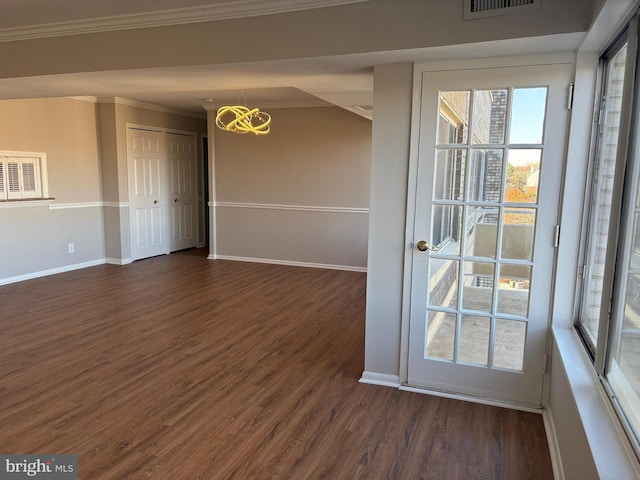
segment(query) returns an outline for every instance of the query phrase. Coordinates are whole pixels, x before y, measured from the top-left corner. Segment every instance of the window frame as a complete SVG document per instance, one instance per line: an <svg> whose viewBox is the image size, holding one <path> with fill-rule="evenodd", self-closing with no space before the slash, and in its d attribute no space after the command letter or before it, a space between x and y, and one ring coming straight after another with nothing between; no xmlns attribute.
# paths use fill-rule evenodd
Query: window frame
<svg viewBox="0 0 640 480"><path fill-rule="evenodd" d="M640 417L640 411L625 412L609 380L611 373L613 351L620 339L616 339L616 329L620 330L620 308L625 309L624 294L626 287L625 249L633 249L633 219L629 222L629 210L634 208L638 186L636 183L640 169L640 77L638 57L638 28L640 11L637 11L600 57L592 137L592 150L587 176L587 191L583 221L580 263L581 276L575 304L574 326L582 340L585 349L590 356L596 373L607 395L636 454L640 459L640 431L635 431L627 417L631 416ZM585 298L590 293L586 291L587 277L585 270L589 260L588 252L594 211L596 180L598 174L599 150L601 139L600 123L603 118L603 104L606 87L606 69L609 61L618 53L626 42L627 50L617 146L609 222L599 314L598 336L594 345L582 320Z"/></svg>
<svg viewBox="0 0 640 480"><path fill-rule="evenodd" d="M623 46L627 43L627 56L625 70L624 87L615 163L608 236L605 259L610 259L611 245L617 245L622 187L621 183L624 177L624 171L620 167L621 160L625 165L628 142L629 120L632 108L628 99L630 93L627 88L629 74L635 70L634 65L629 63L635 52L632 44L631 25L623 29L616 38L602 54L599 61L596 106L594 122L594 138L591 159L588 169L586 207L583 214L582 253L580 263L581 275L579 293L576 303L577 313L575 317L575 325L589 354L596 365L599 374L603 374L604 357L598 354L597 344L607 335L610 305L609 303L612 297L613 276L606 264L599 303L601 305L598 323L598 337L595 344L583 321L585 301L589 293L586 289L588 280L590 252L593 248L590 241L593 233L592 217L595 209L597 181L599 170L601 136L601 124L604 120L605 112L604 104L607 77L606 72L609 60L613 59ZM608 308L601 308L606 304Z"/></svg>
<svg viewBox="0 0 640 480"><path fill-rule="evenodd" d="M46 153L40 152L4 151L0 151L0 176L3 180L0 184L0 203L4 204L22 202L48 200L53 200L49 196L47 166L47 158ZM17 163L18 187L18 191L10 191L9 180L9 164ZM33 165L33 176L34 190L25 190L24 170L24 166L29 164Z"/></svg>

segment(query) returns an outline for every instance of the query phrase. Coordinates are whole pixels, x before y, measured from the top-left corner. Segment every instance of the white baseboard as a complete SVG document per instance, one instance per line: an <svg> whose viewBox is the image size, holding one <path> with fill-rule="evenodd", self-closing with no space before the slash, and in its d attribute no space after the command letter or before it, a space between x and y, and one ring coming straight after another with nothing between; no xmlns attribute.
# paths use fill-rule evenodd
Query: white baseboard
<svg viewBox="0 0 640 480"><path fill-rule="evenodd" d="M100 265L105 263L105 259L100 259L91 261L74 264L30 273L6 278L0 279L0 285L5 285L33 279L56 274L85 268Z"/></svg>
<svg viewBox="0 0 640 480"><path fill-rule="evenodd" d="M559 449L559 444L555 427L555 424L550 410L545 408L543 411L543 419L550 455L554 476L554 480L565 480L564 469L562 464L561 453Z"/></svg>
<svg viewBox="0 0 640 480"><path fill-rule="evenodd" d="M361 383L382 386L397 388L400 386L399 377L398 375L385 374L373 372L364 371L359 381Z"/></svg>
<svg viewBox="0 0 640 480"><path fill-rule="evenodd" d="M406 385L401 385L398 389L405 391L446 398L463 401L504 408L533 413L542 414L542 409L492 400L474 396L458 394L423 388L414 387Z"/></svg>
<svg viewBox="0 0 640 480"><path fill-rule="evenodd" d="M345 265L324 264L305 262L282 260L259 258L245 257L222 255L216 255L214 256L210 255L208 259L215 259L246 262L271 264L312 268L339 270L359 272L365 272L367 271L366 267L351 266Z"/></svg>
<svg viewBox="0 0 640 480"><path fill-rule="evenodd" d="M106 258L104 263L108 264L119 265L126 265L132 263L132 258L117 259L115 258Z"/></svg>

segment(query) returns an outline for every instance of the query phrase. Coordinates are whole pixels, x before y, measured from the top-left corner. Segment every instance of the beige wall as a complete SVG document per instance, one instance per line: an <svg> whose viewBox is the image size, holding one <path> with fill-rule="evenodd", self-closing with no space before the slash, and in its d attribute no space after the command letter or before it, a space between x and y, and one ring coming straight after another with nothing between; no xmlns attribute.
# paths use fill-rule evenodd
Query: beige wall
<svg viewBox="0 0 640 480"><path fill-rule="evenodd" d="M0 101L0 150L46 152L49 194L56 199L49 205L17 204L0 206L0 231L9 233L0 237L0 284L34 276L110 261L121 262L130 256L126 155L126 123L133 123L203 134L206 130L206 121L113 103L103 104L67 98ZM74 243L75 253L68 254L68 243ZM198 141L198 160L202 157Z"/></svg>
<svg viewBox="0 0 640 480"><path fill-rule="evenodd" d="M46 153L49 166L49 193L59 202L88 202L101 200L100 164L97 150L98 140L97 122L94 104L70 99L33 99L0 101L0 150L33 151Z"/></svg>
<svg viewBox="0 0 640 480"><path fill-rule="evenodd" d="M33 151L47 153L49 195L56 198L51 207L66 207L61 209L52 209L48 206L7 206L0 208L0 229L3 233L0 237L0 281L40 271L63 268L72 265L98 261L104 258L104 238L102 212L101 169L98 151L98 131L95 104L71 99L35 99L0 101L0 150ZM75 243L75 254L68 254L68 243Z"/></svg>
<svg viewBox="0 0 640 480"><path fill-rule="evenodd" d="M371 122L334 106L313 108L275 109L269 111L273 118L271 134L264 136L240 135L218 131L215 137L215 180L216 202L226 204L217 207L217 256L224 257L256 258L266 260L364 268L366 264L371 146Z"/></svg>
<svg viewBox="0 0 640 480"><path fill-rule="evenodd" d="M405 231L409 162L409 150L413 71L413 63L376 66L374 70L374 99L371 186L371 210L370 214L365 351L365 375L386 376L397 383L400 369L400 343L405 246Z"/></svg>

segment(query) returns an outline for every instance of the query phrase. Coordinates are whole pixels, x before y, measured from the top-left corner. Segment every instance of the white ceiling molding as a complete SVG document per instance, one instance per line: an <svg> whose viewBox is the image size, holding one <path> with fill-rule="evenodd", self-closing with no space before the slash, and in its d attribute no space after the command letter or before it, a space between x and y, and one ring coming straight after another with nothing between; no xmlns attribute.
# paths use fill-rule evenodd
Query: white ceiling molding
<svg viewBox="0 0 640 480"><path fill-rule="evenodd" d="M110 104L110 103L129 106L164 113L178 115L185 117L196 118L201 120L206 118L206 114L195 114L188 111L142 102L119 97L110 97L106 98L98 98L96 103L106 104Z"/></svg>
<svg viewBox="0 0 640 480"><path fill-rule="evenodd" d="M97 97L88 95L83 95L85 96L68 96L64 98L66 98L74 100L83 101L93 103L98 103L98 101Z"/></svg>
<svg viewBox="0 0 640 480"><path fill-rule="evenodd" d="M269 101L263 102L260 101L256 102L249 102L244 106L252 107L256 106L262 109L297 108L335 107L335 105L320 99L313 100L312 98L308 100L280 101L270 102ZM207 102L202 104L203 109L214 111L224 105L235 104L238 102L225 103Z"/></svg>
<svg viewBox="0 0 640 480"><path fill-rule="evenodd" d="M104 17L73 21L15 27L0 29L0 42L14 41L59 36L93 33L183 24L197 23L228 19L274 14L365 2L371 0L236 0L204 6L192 7L134 14Z"/></svg>

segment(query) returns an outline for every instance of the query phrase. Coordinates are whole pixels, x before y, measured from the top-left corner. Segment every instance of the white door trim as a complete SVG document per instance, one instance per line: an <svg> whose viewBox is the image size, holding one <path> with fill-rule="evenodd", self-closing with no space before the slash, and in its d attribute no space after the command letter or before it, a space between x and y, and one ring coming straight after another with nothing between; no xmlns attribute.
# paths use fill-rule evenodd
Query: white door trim
<svg viewBox="0 0 640 480"><path fill-rule="evenodd" d="M197 136L198 132L177 129L146 125L127 122L125 124L127 129L134 129L152 131L162 133L170 133L182 135L193 136Z"/></svg>

